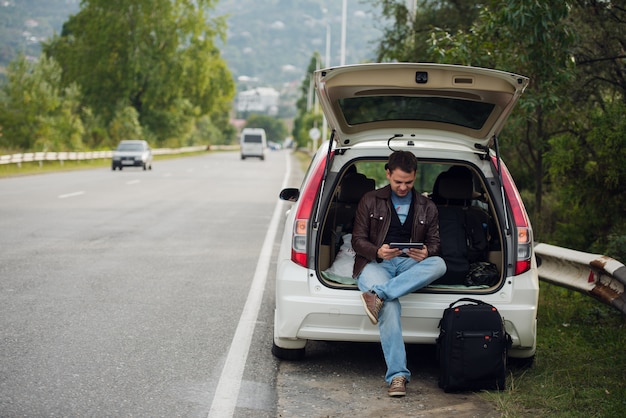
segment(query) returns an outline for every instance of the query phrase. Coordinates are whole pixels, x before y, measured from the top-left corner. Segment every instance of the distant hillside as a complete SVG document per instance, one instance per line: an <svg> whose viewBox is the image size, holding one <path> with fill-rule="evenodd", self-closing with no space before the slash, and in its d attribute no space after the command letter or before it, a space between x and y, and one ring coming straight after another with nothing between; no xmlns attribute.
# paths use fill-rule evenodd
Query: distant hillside
<svg viewBox="0 0 626 418"><path fill-rule="evenodd" d="M6 66L11 61L21 52L28 56L37 57L41 51L40 42L52 36L55 32L60 33L63 24L70 14L76 13L79 9L80 0L0 0L0 67Z"/></svg>
<svg viewBox="0 0 626 418"><path fill-rule="evenodd" d="M331 65L340 65L342 0L222 0L217 7L218 15L228 15L228 38L223 50L223 55L230 67L236 80L244 77L258 80L252 85L271 85L277 87L284 83L301 79L314 52L318 51L324 60L326 48L326 22L329 22L331 33ZM362 0L347 0L346 46L345 63L352 64L372 60L375 55L375 42L381 37L380 26L376 20L379 14L372 12L371 2L366 3Z"/></svg>
<svg viewBox="0 0 626 418"><path fill-rule="evenodd" d="M228 42L221 46L223 56L227 61L236 80L251 79L253 83L240 83L239 89L260 86L274 86L278 88L286 83L297 81L301 79L312 55L317 50L324 59L326 47L326 21L331 29L331 65L340 65L340 51L342 0L221 0L212 15L228 15ZM61 32L63 24L71 14L78 12L81 0L0 0L0 68L5 66L21 52L34 57L40 55L40 41ZM374 53L374 43L380 36L379 26L376 22L377 14L373 13L371 4L358 0L348 0L345 62L349 64L372 60Z"/></svg>

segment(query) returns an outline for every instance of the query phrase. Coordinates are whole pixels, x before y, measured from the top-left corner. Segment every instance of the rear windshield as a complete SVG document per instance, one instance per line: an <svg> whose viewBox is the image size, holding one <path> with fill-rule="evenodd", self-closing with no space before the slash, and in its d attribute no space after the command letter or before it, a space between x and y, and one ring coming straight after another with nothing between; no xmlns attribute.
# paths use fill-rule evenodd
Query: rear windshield
<svg viewBox="0 0 626 418"><path fill-rule="evenodd" d="M139 143L122 143L118 145L117 150L122 151L143 151L143 145Z"/></svg>
<svg viewBox="0 0 626 418"><path fill-rule="evenodd" d="M490 103L484 103L464 99L422 96L372 96L341 99L338 101L348 125L354 125L391 120L396 121L403 120L437 122L451 124L477 130L481 129L489 117L495 105Z"/></svg>
<svg viewBox="0 0 626 418"><path fill-rule="evenodd" d="M433 186L438 175L442 172L447 170L451 165L445 164L441 164L421 162L418 166L418 170L414 187L418 192L430 194L433 190ZM387 180L385 166L388 160L380 161L362 161L355 162L348 171L352 170L364 174L366 177L374 179L376 188L380 188L388 184L389 180Z"/></svg>
<svg viewBox="0 0 626 418"><path fill-rule="evenodd" d="M249 135L249 134L244 136L244 142L257 143L262 143L262 136L260 135Z"/></svg>

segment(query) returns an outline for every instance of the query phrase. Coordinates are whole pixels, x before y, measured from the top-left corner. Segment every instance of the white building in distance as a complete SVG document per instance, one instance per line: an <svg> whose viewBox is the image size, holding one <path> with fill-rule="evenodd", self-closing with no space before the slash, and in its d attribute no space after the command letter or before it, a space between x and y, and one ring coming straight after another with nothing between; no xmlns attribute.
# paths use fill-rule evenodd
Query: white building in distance
<svg viewBox="0 0 626 418"><path fill-rule="evenodd" d="M237 112L266 114L272 116L278 115L279 96L279 92L273 88L269 87L258 87L253 89L240 92L237 99Z"/></svg>

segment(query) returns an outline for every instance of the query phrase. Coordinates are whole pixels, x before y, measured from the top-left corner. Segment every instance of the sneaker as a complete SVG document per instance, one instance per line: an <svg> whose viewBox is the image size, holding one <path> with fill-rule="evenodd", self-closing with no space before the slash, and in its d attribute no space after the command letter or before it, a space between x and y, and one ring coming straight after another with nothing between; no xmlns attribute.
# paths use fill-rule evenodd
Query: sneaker
<svg viewBox="0 0 626 418"><path fill-rule="evenodd" d="M392 397L400 397L406 395L406 389L407 379L403 376L398 376L393 378L388 390L388 395Z"/></svg>
<svg viewBox="0 0 626 418"><path fill-rule="evenodd" d="M365 292L361 294L361 298L366 312L370 320L374 325L378 323L378 316L384 302L379 298L375 292L369 291L371 292Z"/></svg>

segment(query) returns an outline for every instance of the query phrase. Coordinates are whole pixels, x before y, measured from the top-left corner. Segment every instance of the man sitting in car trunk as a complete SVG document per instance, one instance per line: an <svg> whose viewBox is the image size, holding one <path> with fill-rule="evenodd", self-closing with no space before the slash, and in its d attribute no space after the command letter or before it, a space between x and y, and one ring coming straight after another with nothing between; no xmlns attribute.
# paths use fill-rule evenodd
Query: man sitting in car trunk
<svg viewBox="0 0 626 418"><path fill-rule="evenodd" d="M366 193L359 203L355 218L352 237L352 244L356 254L353 277L357 279L365 311L373 324L378 324L382 348L387 366L386 381L389 385L388 396L404 396L411 375L407 367L406 352L402 334L400 297L404 296L428 285L443 275L446 270L445 262L438 256L440 249L437 207L432 201L416 192L413 187L417 171L417 158L409 151L395 151L390 156L385 170L389 184L383 188ZM392 248L389 243L423 243L422 248Z"/></svg>

